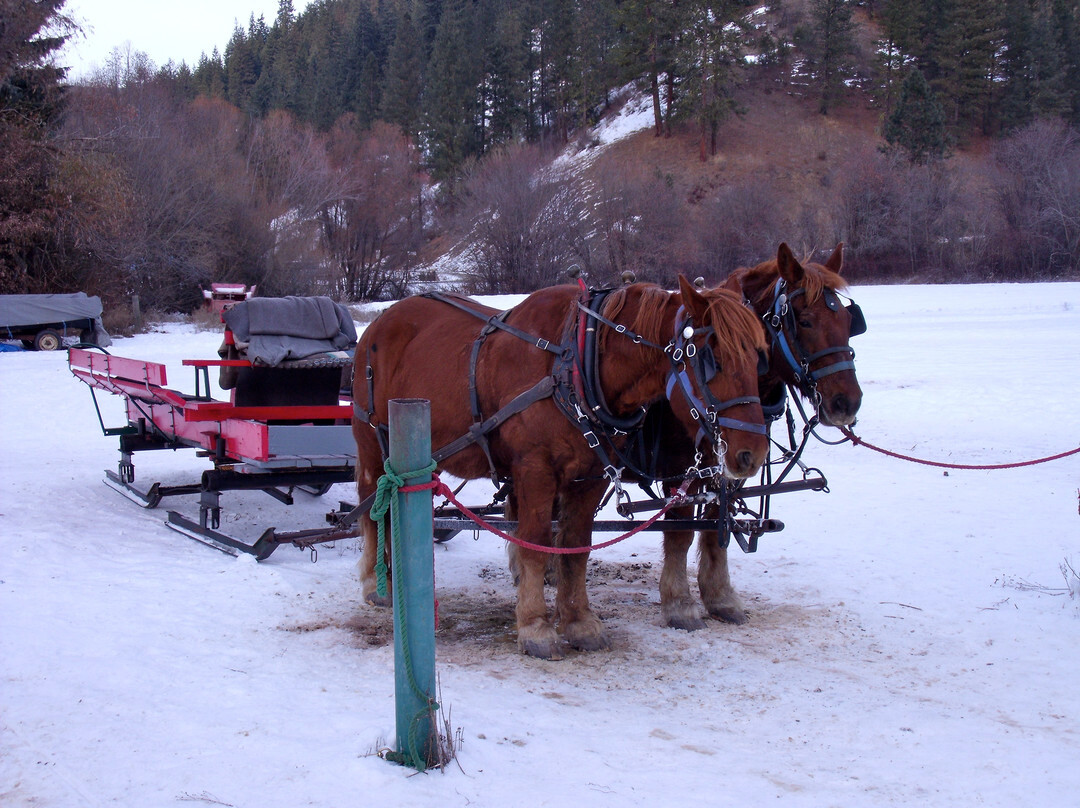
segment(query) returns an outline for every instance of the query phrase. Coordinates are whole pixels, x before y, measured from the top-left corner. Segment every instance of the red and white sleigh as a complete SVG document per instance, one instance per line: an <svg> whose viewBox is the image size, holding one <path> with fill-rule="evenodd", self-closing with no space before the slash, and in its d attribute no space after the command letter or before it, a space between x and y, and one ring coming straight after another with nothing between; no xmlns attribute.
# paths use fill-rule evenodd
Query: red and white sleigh
<svg viewBox="0 0 1080 808"><path fill-rule="evenodd" d="M106 484L148 509L157 507L165 497L199 494L198 521L169 510L167 526L229 553L248 552L263 560L283 542L310 547L309 535L321 543L336 538L335 527L286 534L269 527L253 544L220 533L222 491L262 491L289 505L297 488L319 496L336 483L352 482L355 474L355 448L350 423L352 408L346 391L352 359L347 349L326 351L268 366L255 359L243 358L231 329L226 329L221 359L186 359L182 363L195 371L195 395L184 394L168 386L165 365L76 347L69 351L69 366L73 374L90 387L104 435L118 437L120 456L117 471L106 470ZM136 485L134 455L142 451L191 448L211 463L197 482L180 485ZM117 427L106 427L95 395L98 389L123 397L127 424ZM213 367L231 377L230 401L212 398L209 370ZM353 533L345 528L336 530L342 538Z"/></svg>

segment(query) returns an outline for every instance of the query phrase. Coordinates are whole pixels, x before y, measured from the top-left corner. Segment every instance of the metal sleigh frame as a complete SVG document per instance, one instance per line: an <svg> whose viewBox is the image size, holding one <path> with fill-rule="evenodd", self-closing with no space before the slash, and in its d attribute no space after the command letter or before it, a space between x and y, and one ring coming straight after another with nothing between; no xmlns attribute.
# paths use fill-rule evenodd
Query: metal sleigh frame
<svg viewBox="0 0 1080 808"><path fill-rule="evenodd" d="M247 553L262 561L284 543L311 550L314 558L315 545L358 536L357 522L371 504L342 505L326 517L329 526L290 532L267 528L252 544L220 532L221 493L236 490L260 490L289 505L297 487L319 496L335 484L355 480L355 447L351 431L351 404L244 407L210 397L209 368L222 366L251 367L247 360L184 360L183 365L195 368L196 382L193 397L168 388L165 365L72 347L68 363L73 374L89 386L103 434L118 438L120 455L117 471L106 470L105 483L144 508L156 508L166 497L199 494L198 522L170 509L167 514L167 527L232 555ZM672 530L716 531L723 547L734 537L744 552L756 552L759 536L784 529L783 523L769 515L772 494L811 490L828 491L827 480L819 470L805 466L800 458L817 421L807 420L799 437L789 406L787 413L787 446L772 440L772 454L756 484L711 481L682 503L694 507L693 518L665 518L648 528L655 531ZM135 485L134 455L140 451L189 448L212 463L196 483L168 486L156 482L144 488ZM629 532L644 525L633 516L662 508L668 500L652 493L641 501L621 501L616 508L623 519L595 521L594 533ZM449 503L435 509L435 541L447 541L459 532L482 529ZM96 397L97 389L123 397L128 423L119 427L106 427ZM502 506L499 493L490 504L471 509L494 527L513 533L517 523L501 518Z"/></svg>

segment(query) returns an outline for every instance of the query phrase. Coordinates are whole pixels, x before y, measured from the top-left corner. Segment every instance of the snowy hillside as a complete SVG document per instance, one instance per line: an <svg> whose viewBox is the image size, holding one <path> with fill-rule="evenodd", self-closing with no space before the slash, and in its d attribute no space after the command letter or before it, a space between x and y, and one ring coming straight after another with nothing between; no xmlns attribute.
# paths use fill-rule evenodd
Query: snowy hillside
<svg viewBox="0 0 1080 808"><path fill-rule="evenodd" d="M0 354L0 748L0 806L211 806L262 808L374 804L426 806L658 806L679 804L821 806L1071 805L1080 793L1080 601L1060 565L1080 566L1080 456L1010 471L948 471L902 462L853 446L811 445L807 459L829 477L831 493L784 494L773 503L787 530L764 538L756 555L732 554L733 579L752 613L747 626L710 623L694 634L663 628L659 618L660 538L648 532L593 555L589 587L615 648L551 662L522 657L513 642L513 593L501 540L463 535L434 548L440 615L437 652L442 701L463 740L455 766L421 775L379 759L377 751L394 743L393 660L390 618L361 604L355 541L321 548L317 559L287 546L263 563L226 556L166 529L162 511L145 511L101 484L103 469L116 467L115 439L102 437L87 389L72 377L61 353ZM958 463L1012 462L1061 452L1080 445L1080 283L1019 285L866 287L853 290L871 326L855 343L865 398L857 430L867 440L909 454ZM228 494L224 527L231 533L321 525L324 512L352 493L340 485L325 497L285 507L263 494ZM161 332L117 340L112 353L168 363L171 387L193 387L181 358L214 356L220 335L171 324ZM207 464L189 451L147 453L136 460L141 481L193 481ZM110 401L105 424L114 426L119 410ZM178 506L194 514L194 496Z"/></svg>

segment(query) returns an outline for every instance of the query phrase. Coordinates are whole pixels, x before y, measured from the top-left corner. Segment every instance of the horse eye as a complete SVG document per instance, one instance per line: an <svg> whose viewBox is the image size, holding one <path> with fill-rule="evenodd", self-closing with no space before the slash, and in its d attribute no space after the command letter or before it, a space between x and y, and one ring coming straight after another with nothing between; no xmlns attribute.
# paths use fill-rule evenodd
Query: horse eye
<svg viewBox="0 0 1080 808"><path fill-rule="evenodd" d="M798 322L798 326L802 328L812 328L812 323L805 319L800 319Z"/></svg>

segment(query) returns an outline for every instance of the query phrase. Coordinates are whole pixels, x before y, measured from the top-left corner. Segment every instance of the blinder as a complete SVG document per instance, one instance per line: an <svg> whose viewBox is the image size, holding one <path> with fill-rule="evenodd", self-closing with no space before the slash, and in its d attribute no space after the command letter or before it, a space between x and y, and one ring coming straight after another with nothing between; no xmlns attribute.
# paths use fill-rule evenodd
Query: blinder
<svg viewBox="0 0 1080 808"><path fill-rule="evenodd" d="M707 345L705 348L697 352L697 360L698 364L699 376L703 384L709 384L719 371L719 368L713 351Z"/></svg>
<svg viewBox="0 0 1080 808"><path fill-rule="evenodd" d="M696 358L698 365L699 378L704 385L708 385L720 370L713 351L707 348L698 351ZM757 367L756 371L758 376L766 375L769 368L769 358L766 351L759 350Z"/></svg>
<svg viewBox="0 0 1080 808"><path fill-rule="evenodd" d="M850 333L850 337L854 337L866 333L867 329L867 324L860 306L852 301L846 308L851 316Z"/></svg>
<svg viewBox="0 0 1080 808"><path fill-rule="evenodd" d="M867 326L865 318L860 307L856 303L852 302L845 307L851 318L850 324L849 337L854 337L862 334L867 331ZM839 311L842 305L838 293L826 287L823 291L823 298L826 305L831 311Z"/></svg>

